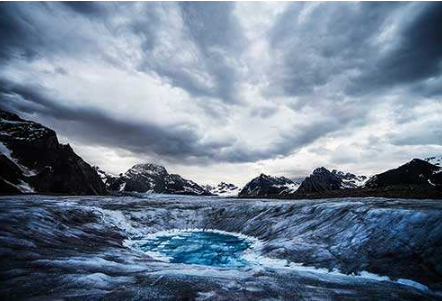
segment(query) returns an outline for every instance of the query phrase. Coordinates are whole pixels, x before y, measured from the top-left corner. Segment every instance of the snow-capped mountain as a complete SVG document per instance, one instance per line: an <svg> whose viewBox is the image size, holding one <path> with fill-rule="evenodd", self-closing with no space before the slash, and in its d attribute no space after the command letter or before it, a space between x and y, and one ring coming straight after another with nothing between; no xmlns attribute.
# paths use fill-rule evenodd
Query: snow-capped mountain
<svg viewBox="0 0 442 301"><path fill-rule="evenodd" d="M363 187L368 179L368 177L363 175L356 175L348 172L346 173L333 169L332 172L334 174L339 178L340 178L342 183L341 188L347 189Z"/></svg>
<svg viewBox="0 0 442 301"><path fill-rule="evenodd" d="M176 174L169 174L164 167L156 164L147 163L145 164L139 164L135 165L122 175L116 178L110 179L108 177L108 187L111 191L128 192L151 193L165 193L176 194L199 195L210 195L210 193L193 181L185 179Z"/></svg>
<svg viewBox="0 0 442 301"><path fill-rule="evenodd" d="M273 195L284 195L293 194L298 188L300 184L289 179L285 177L275 177L262 174L261 175L253 179L244 186L240 192L238 196L245 197L272 196Z"/></svg>
<svg viewBox="0 0 442 301"><path fill-rule="evenodd" d="M429 157L424 159L424 161L426 161L430 163L439 167L442 167L442 156L432 156L434 157Z"/></svg>
<svg viewBox="0 0 442 301"><path fill-rule="evenodd" d="M420 159L414 159L409 162L395 169L392 169L376 175L372 177L366 182L365 187L370 188L376 188L410 186L416 186L429 187L442 186L442 168Z"/></svg>
<svg viewBox="0 0 442 301"><path fill-rule="evenodd" d="M211 194L224 197L231 197L238 196L239 192L240 192L240 188L233 184L229 183L222 182L215 186L207 185L206 185L202 187L211 193Z"/></svg>
<svg viewBox="0 0 442 301"><path fill-rule="evenodd" d="M367 176L360 176L350 173L345 173L341 171L335 170L330 171L323 167L321 167L314 170L311 175L306 178L301 184L297 192L300 193L308 193L321 192L333 190L348 189L358 188L363 186L367 180Z"/></svg>
<svg viewBox="0 0 442 301"><path fill-rule="evenodd" d="M106 189L95 170L74 152L69 145L60 144L54 131L35 122L25 120L14 114L0 110L0 193L39 193L90 194L106 194Z"/></svg>
<svg viewBox="0 0 442 301"><path fill-rule="evenodd" d="M98 166L93 166L93 167L97 173L100 177L103 183L108 187L112 181L116 179L118 177L115 175L110 173L103 170Z"/></svg>

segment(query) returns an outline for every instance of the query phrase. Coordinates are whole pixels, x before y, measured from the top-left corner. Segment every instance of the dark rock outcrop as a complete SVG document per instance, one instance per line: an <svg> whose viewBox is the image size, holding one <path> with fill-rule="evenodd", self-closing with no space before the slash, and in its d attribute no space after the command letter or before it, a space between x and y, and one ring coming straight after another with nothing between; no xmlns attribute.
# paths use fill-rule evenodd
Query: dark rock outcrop
<svg viewBox="0 0 442 301"><path fill-rule="evenodd" d="M138 164L134 166L125 173L116 178L110 179L108 186L111 191L147 193L147 192L173 194L196 195L210 195L210 193L193 181L185 179L176 174L169 174L163 166L148 163L146 164Z"/></svg>
<svg viewBox="0 0 442 301"><path fill-rule="evenodd" d="M28 193L32 192L47 193L94 195L106 194L105 186L94 169L77 155L69 145L60 144L54 131L35 122L24 120L14 114L0 110L0 193Z"/></svg>
<svg viewBox="0 0 442 301"><path fill-rule="evenodd" d="M365 187L370 188L402 187L409 186L416 186L432 188L435 187L440 187L442 184L442 168L439 167L420 159L414 159L409 162L395 169L392 169L374 176L367 181Z"/></svg>
<svg viewBox="0 0 442 301"><path fill-rule="evenodd" d="M238 196L243 197L262 197L293 194L299 186L299 183L294 182L286 177L275 177L262 174L261 175L253 179L244 186L240 192Z"/></svg>

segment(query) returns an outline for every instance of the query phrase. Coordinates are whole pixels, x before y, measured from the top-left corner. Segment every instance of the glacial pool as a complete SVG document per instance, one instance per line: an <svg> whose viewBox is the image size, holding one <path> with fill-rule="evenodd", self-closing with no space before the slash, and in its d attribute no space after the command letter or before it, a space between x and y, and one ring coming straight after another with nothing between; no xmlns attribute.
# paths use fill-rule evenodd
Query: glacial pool
<svg viewBox="0 0 442 301"><path fill-rule="evenodd" d="M242 267L248 264L247 260L243 256L245 251L251 247L252 243L246 239L235 235L210 231L205 231L197 230L195 231L185 231L164 233L159 235L155 235L150 238L144 239L135 245L136 248L158 259L172 263L179 263L203 265L219 267Z"/></svg>

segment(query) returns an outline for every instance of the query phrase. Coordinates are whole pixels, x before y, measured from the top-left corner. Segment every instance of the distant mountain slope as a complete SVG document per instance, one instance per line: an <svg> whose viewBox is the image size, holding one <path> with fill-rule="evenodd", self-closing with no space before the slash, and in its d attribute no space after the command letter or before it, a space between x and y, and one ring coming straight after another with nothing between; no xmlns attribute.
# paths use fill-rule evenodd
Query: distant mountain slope
<svg viewBox="0 0 442 301"><path fill-rule="evenodd" d="M311 175L306 178L301 184L296 193L309 193L329 191L334 190L347 189L351 189L361 187L365 182L367 178L364 176L358 176L351 173L344 173L344 172L335 170L331 171L323 167L321 167L314 170Z"/></svg>
<svg viewBox="0 0 442 301"><path fill-rule="evenodd" d="M298 188L300 184L289 179L285 177L275 177L263 174L253 179L245 185L242 189L239 194L240 197L255 197L277 195L284 195L293 194Z"/></svg>
<svg viewBox="0 0 442 301"><path fill-rule="evenodd" d="M434 157L429 157L424 159L424 161L425 161L436 166L441 167L442 167L442 156L432 156Z"/></svg>
<svg viewBox="0 0 442 301"><path fill-rule="evenodd" d="M15 114L0 110L0 193L28 193L32 192L47 193L80 194L106 194L106 189L95 170L75 153L69 145L60 144L54 131L35 122L24 120Z"/></svg>
<svg viewBox="0 0 442 301"><path fill-rule="evenodd" d="M420 159L414 159L409 162L395 169L392 169L374 176L367 181L365 187L370 188L381 188L395 186L407 186L411 185L418 186L424 186L433 187L442 185L442 168L439 167Z"/></svg>
<svg viewBox="0 0 442 301"><path fill-rule="evenodd" d="M345 173L341 171L337 171L336 169L333 169L332 172L334 174L339 178L341 179L342 185L341 185L343 189L347 189L358 188L363 187L368 179L368 177L363 175L357 175L350 173L349 172Z"/></svg>
<svg viewBox="0 0 442 301"><path fill-rule="evenodd" d="M97 166L93 166L93 167L97 173L100 177L102 181L106 186L108 188L111 182L117 178L118 177L114 175L101 169L101 168Z"/></svg>
<svg viewBox="0 0 442 301"><path fill-rule="evenodd" d="M241 189L235 185L228 183L222 182L215 186L206 185L202 187L211 193L211 194L219 196L227 197L231 197L238 196L239 193Z"/></svg>
<svg viewBox="0 0 442 301"><path fill-rule="evenodd" d="M116 178L108 179L108 188L112 191L126 192L153 193L166 193L175 194L198 195L210 195L210 193L193 181L182 178L180 175L174 174L169 174L164 167L156 164L147 163L145 164L139 164L135 165L122 175Z"/></svg>

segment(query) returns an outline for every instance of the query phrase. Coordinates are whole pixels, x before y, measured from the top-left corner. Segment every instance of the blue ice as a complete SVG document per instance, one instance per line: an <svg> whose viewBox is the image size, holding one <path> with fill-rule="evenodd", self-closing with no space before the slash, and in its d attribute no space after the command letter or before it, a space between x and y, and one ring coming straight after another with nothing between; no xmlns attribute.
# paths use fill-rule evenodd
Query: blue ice
<svg viewBox="0 0 442 301"><path fill-rule="evenodd" d="M244 251L250 247L250 242L237 236L226 234L212 232L198 231L193 232L186 232L173 236L168 235L155 237L140 246L141 250L148 252L155 252L168 257L172 263L180 263L204 265L223 267L241 267L248 264L242 257Z"/></svg>

